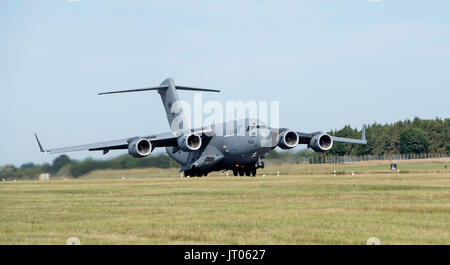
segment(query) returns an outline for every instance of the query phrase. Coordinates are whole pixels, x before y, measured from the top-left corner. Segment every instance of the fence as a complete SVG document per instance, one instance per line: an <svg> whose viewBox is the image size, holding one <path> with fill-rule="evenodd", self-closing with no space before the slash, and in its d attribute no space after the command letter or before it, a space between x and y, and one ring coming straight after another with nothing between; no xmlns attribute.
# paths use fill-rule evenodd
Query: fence
<svg viewBox="0 0 450 265"><path fill-rule="evenodd" d="M317 153L309 156L295 156L279 159L269 159L265 161L269 162L266 164L296 163L315 164L333 164L355 162L367 161L382 160L389 160L387 161L396 160L424 159L436 158L445 159L446 162L449 157L449 154L406 154L384 155L374 155L352 156L347 155L343 156L326 155L324 154Z"/></svg>

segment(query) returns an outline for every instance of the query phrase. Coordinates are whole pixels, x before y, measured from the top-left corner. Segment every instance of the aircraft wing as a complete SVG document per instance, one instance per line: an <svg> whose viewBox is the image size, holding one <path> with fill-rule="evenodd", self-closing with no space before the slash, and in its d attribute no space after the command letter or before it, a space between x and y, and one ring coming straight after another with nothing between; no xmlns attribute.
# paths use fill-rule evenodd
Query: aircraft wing
<svg viewBox="0 0 450 265"><path fill-rule="evenodd" d="M109 150L122 149L128 149L128 145L134 140L141 138L143 139L147 139L151 142L154 147L175 146L177 140L177 136L171 133L162 133L148 136L140 137L134 137L116 140L95 143L83 145L72 146L59 148L49 149L44 149L41 144L36 134L35 135L37 141L41 152L53 154L60 153L88 150L89 151L102 151L105 155Z"/></svg>
<svg viewBox="0 0 450 265"><path fill-rule="evenodd" d="M357 139L345 138L333 136L331 136L334 142L352 143L355 144L367 144L367 141L364 139Z"/></svg>
<svg viewBox="0 0 450 265"><path fill-rule="evenodd" d="M355 144L367 144L365 133L365 127L363 127L362 131L362 135L361 139L355 139L340 137L335 136L331 136L334 142L352 143ZM299 144L309 144L312 138L317 135L324 133L319 131L318 132L308 133L301 132L297 132L298 136L299 136Z"/></svg>

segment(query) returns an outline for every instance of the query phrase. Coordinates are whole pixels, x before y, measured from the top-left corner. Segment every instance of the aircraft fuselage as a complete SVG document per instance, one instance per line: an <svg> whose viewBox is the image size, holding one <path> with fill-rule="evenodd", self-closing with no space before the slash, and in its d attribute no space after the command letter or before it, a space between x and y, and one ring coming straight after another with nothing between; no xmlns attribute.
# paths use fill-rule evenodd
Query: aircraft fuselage
<svg viewBox="0 0 450 265"><path fill-rule="evenodd" d="M170 157L185 167L189 161L194 161L195 168L206 173L212 171L231 169L248 166L250 165L254 167L263 157L275 147L271 142L271 130L257 120L251 119L247 119L232 122L228 122L213 126L213 135L207 139L200 150L189 152L178 150L173 153L173 147L166 147L166 151Z"/></svg>

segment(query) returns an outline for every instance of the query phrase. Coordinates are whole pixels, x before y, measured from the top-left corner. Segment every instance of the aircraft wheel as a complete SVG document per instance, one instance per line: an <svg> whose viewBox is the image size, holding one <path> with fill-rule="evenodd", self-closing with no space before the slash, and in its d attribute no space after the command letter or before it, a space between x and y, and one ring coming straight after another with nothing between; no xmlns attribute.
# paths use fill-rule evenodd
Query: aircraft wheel
<svg viewBox="0 0 450 265"><path fill-rule="evenodd" d="M239 170L238 173L239 171L239 176L244 176L244 169L239 169Z"/></svg>
<svg viewBox="0 0 450 265"><path fill-rule="evenodd" d="M236 176L238 175L238 170L237 169L233 169L233 175Z"/></svg>
<svg viewBox="0 0 450 265"><path fill-rule="evenodd" d="M261 166L259 166L263 169L265 165L263 161L261 161Z"/></svg>
<svg viewBox="0 0 450 265"><path fill-rule="evenodd" d="M246 168L245 170L245 174L246 176L250 176L251 172L251 169L250 168Z"/></svg>
<svg viewBox="0 0 450 265"><path fill-rule="evenodd" d="M257 175L256 174L257 169L256 168L252 168L251 171L251 175L253 176Z"/></svg>
<svg viewBox="0 0 450 265"><path fill-rule="evenodd" d="M209 173L205 173L202 175L206 177L208 174Z"/></svg>
<svg viewBox="0 0 450 265"><path fill-rule="evenodd" d="M190 172L191 171L187 170L185 171L184 172L184 176L186 177L190 177Z"/></svg>

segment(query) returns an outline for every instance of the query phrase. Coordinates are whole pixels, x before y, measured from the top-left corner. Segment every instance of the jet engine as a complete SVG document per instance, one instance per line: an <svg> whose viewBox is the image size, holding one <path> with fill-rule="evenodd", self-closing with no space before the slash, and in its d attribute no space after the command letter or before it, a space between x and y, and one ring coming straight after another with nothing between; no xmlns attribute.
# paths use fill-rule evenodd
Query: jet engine
<svg viewBox="0 0 450 265"><path fill-rule="evenodd" d="M135 140L130 143L128 147L128 151L130 155L137 158L141 158L146 156L150 154L152 151L152 145L150 141L146 139L141 138Z"/></svg>
<svg viewBox="0 0 450 265"><path fill-rule="evenodd" d="M310 148L317 152L323 152L329 150L333 145L333 140L331 136L327 134L320 134L313 137L310 142L309 145Z"/></svg>
<svg viewBox="0 0 450 265"><path fill-rule="evenodd" d="M283 149L290 149L296 147L298 143L299 139L299 137L297 133L293 131L288 130L280 133L278 137L278 147L282 148Z"/></svg>
<svg viewBox="0 0 450 265"><path fill-rule="evenodd" d="M177 141L178 145L179 148L184 151L189 152L199 150L202 144L202 140L200 136L198 134L192 133L193 134L186 135L179 137Z"/></svg>

